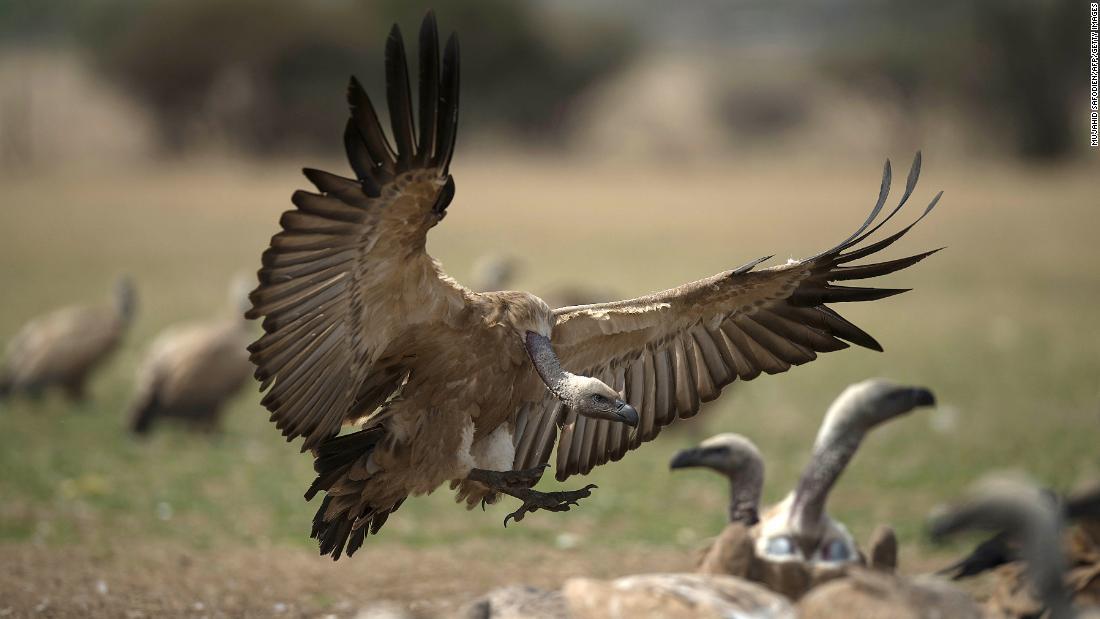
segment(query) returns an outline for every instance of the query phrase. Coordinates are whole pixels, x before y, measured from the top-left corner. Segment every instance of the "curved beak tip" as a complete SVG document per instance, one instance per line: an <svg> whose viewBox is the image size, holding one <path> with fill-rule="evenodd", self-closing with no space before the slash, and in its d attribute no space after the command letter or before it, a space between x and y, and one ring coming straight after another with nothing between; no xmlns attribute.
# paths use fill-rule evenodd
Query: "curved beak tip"
<svg viewBox="0 0 1100 619"><path fill-rule="evenodd" d="M672 470L691 467L694 464L692 454L692 450L681 450L675 454L669 463L669 469Z"/></svg>
<svg viewBox="0 0 1100 619"><path fill-rule="evenodd" d="M924 388L914 388L914 401L917 406L932 407L936 405L936 401L935 396L931 390Z"/></svg>
<svg viewBox="0 0 1100 619"><path fill-rule="evenodd" d="M638 426L640 419L638 412L631 406L625 403L617 410L617 414L621 422L630 427L636 428Z"/></svg>

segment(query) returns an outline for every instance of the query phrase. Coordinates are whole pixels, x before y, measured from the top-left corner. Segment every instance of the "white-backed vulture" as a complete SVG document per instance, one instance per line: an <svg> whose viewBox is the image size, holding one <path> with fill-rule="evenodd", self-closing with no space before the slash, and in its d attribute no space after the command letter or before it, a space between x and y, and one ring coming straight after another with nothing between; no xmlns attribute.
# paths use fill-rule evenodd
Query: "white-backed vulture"
<svg viewBox="0 0 1100 619"><path fill-rule="evenodd" d="M1071 524L1066 546L1071 555L1078 554L1085 558L1100 550L1100 484L1093 485L1060 498L1050 490L1044 490L1044 495L1061 510L1064 520ZM1006 533L1002 531L981 542L966 556L937 573L955 580L969 578L996 569L1000 566L1020 560L1019 549Z"/></svg>
<svg viewBox="0 0 1100 619"><path fill-rule="evenodd" d="M933 251L873 264L851 265L895 243L915 222L874 243L863 243L899 210L913 192L921 162L917 155L900 204L880 220L892 175L887 161L878 201L862 226L838 245L812 257L758 270L761 260L673 289L630 300L553 310L538 297L524 292L477 293L458 285L426 251L426 233L443 219L456 191L450 171L458 114L459 54L453 35L440 56L435 20L429 13L420 30L419 112L415 123L403 38L395 25L386 44L386 94L394 146L385 137L370 99L354 78L348 89L351 115L343 138L355 179L307 168L305 174L319 192L298 191L263 257L249 318L261 318L265 334L249 348L266 406L286 439L304 438L302 449L314 452L317 477L305 496L326 492L312 527L323 554L353 553L408 497L428 493L450 480L470 507L505 493L524 502L504 522L537 509L565 511L591 489L546 493L534 491L557 443L557 478L561 480L625 456L678 418L690 417L732 381L785 370L852 344L880 351L879 342L826 306L832 302L880 300L904 290L839 286L832 282L883 276L917 263ZM357 422L362 430L338 436L345 422Z"/></svg>
<svg viewBox="0 0 1100 619"><path fill-rule="evenodd" d="M23 326L8 344L3 366L0 370L0 399L12 394L21 393L36 397L49 387L60 387L71 400L78 401L85 399L87 379L115 351L132 321L136 303L135 291L130 278L122 278L116 283L112 303L103 305L70 307L57 310L35 319Z"/></svg>
<svg viewBox="0 0 1100 619"><path fill-rule="evenodd" d="M530 587L509 586L493 590L467 607L463 615L467 619L619 619L638 618L671 619L724 619L733 617L750 619L793 619L795 611L788 600L758 584L731 576L675 573L653 573L626 576L610 580L574 578L565 581L560 590L548 591Z"/></svg>
<svg viewBox="0 0 1100 619"><path fill-rule="evenodd" d="M917 619L1039 616L1046 608L1049 619L1066 619L1074 615L1062 578L1065 565L1059 548L1060 518L1054 507L1034 485L1015 478L993 477L976 484L965 501L940 513L931 520L930 531L936 539L964 530L977 528L1004 531L1007 536L1019 541L1029 583L1043 602L1034 614L1018 615L992 599L983 607L966 593L933 576L907 578L857 569L851 570L846 578L827 583L811 591L798 603L799 616L808 619L843 616L892 619Z"/></svg>
<svg viewBox="0 0 1100 619"><path fill-rule="evenodd" d="M680 451L670 461L670 468L707 467L727 477L730 482L729 525L711 545L698 566L702 573L727 573L757 581L795 600L812 586L841 575L845 565L868 563L845 526L826 515L825 507L830 492L868 432L875 427L919 407L933 405L935 396L926 388L896 385L883 379L871 379L849 386L830 406L820 428L809 460L794 491L760 517L760 503L765 467L759 451L749 439L736 434L721 434L704 441L699 447ZM870 554L877 569L891 570L896 564L896 540L889 528L879 528L873 537ZM748 527L754 543L749 553L729 540L740 540L743 527Z"/></svg>
<svg viewBox="0 0 1100 619"><path fill-rule="evenodd" d="M1037 595L1030 576L1025 534L1015 528L986 524L984 528L993 528L997 534L980 544L967 557L939 573L948 575L955 580L971 577L987 572L992 572L996 580L987 605L997 615L1011 617L1040 616L1045 610L1044 601ZM1096 536L1095 526L1100 522L1100 485L1067 495L1062 501L1050 491L1023 494L1040 496L1054 514L1060 513L1066 525L1060 536L1061 559L1064 571L1061 583L1072 602L1079 607L1100 608L1100 540ZM946 527L941 519L939 526ZM980 487L979 492L989 492Z"/></svg>
<svg viewBox="0 0 1100 619"><path fill-rule="evenodd" d="M176 418L204 431L216 429L224 404L248 382L253 371L246 348L251 340L250 325L243 317L248 293L235 282L230 289L230 304L233 316L211 322L170 327L156 337L138 369L135 392L128 416L131 431L140 434L147 433L158 418Z"/></svg>
<svg viewBox="0 0 1100 619"><path fill-rule="evenodd" d="M562 593L569 607L571 619L616 619L641 618L681 619L717 619L738 618L767 619L794 619L794 610L786 598L752 582L726 575L666 573L631 575L608 581L583 578L570 579L563 584Z"/></svg>
<svg viewBox="0 0 1100 619"><path fill-rule="evenodd" d="M1013 478L990 478L976 485L964 502L944 511L932 519L930 529L934 538L943 537L962 530L978 528L999 530L1020 541L1029 579L1048 608L1052 619L1064 619L1073 615L1061 578L1064 565L1058 543L1060 524L1058 514L1035 486ZM809 593L799 605L800 614L807 618L839 616L896 617L919 619L941 617L1006 617L1015 616L998 608L995 603L982 607L965 593L934 577L901 578L855 571L846 579L826 584Z"/></svg>
<svg viewBox="0 0 1100 619"><path fill-rule="evenodd" d="M846 571L845 577L831 580L815 587L802 597L797 606L798 616L803 619L857 618L862 619L979 619L987 616L969 594L936 577L920 576L909 578L880 571L853 566Z"/></svg>

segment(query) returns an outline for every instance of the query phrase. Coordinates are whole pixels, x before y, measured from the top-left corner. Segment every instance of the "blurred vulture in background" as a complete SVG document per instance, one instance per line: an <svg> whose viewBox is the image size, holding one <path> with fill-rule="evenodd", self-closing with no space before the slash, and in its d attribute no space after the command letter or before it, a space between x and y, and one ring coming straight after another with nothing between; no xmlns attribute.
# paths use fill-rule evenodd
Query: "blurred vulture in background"
<svg viewBox="0 0 1100 619"><path fill-rule="evenodd" d="M505 290L514 283L517 273L522 269L522 261L517 257L500 254L485 254L475 261L472 271L473 290L479 292L491 292ZM551 308L558 308L597 303L613 299L619 295L608 289L599 289L579 284L554 287L541 296Z"/></svg>
<svg viewBox="0 0 1100 619"><path fill-rule="evenodd" d="M653 573L625 576L610 580L572 578L565 581L560 590L549 591L527 586L511 586L498 588L469 604L461 615L465 619L592 619L623 618L698 619L794 619L794 609L788 600L758 584L730 576L675 573Z"/></svg>
<svg viewBox="0 0 1100 619"><path fill-rule="evenodd" d="M297 191L262 262L248 317L261 319L265 334L249 348L272 420L287 439L303 438L302 449L313 452L317 477L305 497L325 493L311 529L323 555L351 554L411 496L426 494L450 480L470 508L506 494L523 502L504 522L535 510L565 511L590 494L591 487L559 492L534 491L557 443L557 478L561 480L623 457L679 418L689 418L733 381L782 372L850 344L881 351L878 341L827 306L831 303L879 300L905 290L833 285L892 273L917 263L933 251L873 264L852 264L897 242L916 222L876 242L864 242L902 209L915 187L921 162L916 157L899 204L881 219L892 175L887 161L877 203L862 226L836 246L814 256L758 270L766 258L669 290L630 300L555 309L526 291L476 293L456 283L426 251L426 233L443 219L455 195L456 180L449 174L458 120L459 52L453 36L440 54L435 19L429 13L420 30L418 113L414 113L403 38L395 25L386 44L387 101L394 145L385 137L370 99L354 78L347 91L352 113L343 138L355 179L308 168L304 173L318 191ZM361 430L339 434L348 421Z"/></svg>
<svg viewBox="0 0 1100 619"><path fill-rule="evenodd" d="M819 430L810 458L793 493L761 515L759 504L764 480L764 461L753 442L737 434L721 434L705 441L698 447L676 453L669 468L706 467L726 476L730 482L729 525L710 546L699 565L700 572L731 574L760 582L794 600L818 583L840 576L847 565L869 563L844 525L825 514L827 497L869 431L918 407L934 405L934 396L927 388L900 386L881 379L871 379L849 386L831 405ZM878 528L870 545L870 564L877 569L892 571L896 566L896 540L888 527Z"/></svg>
<svg viewBox="0 0 1100 619"><path fill-rule="evenodd" d="M24 326L9 342L0 375L0 399L19 392L37 398L47 388L60 387L71 401L85 400L88 379L115 351L132 322L136 304L136 294L130 278L122 278L116 283L112 303L95 306L83 306L60 309L35 319Z"/></svg>
<svg viewBox="0 0 1100 619"><path fill-rule="evenodd" d="M1061 545L1066 563L1064 582L1076 604L1100 608L1100 484L1094 484L1061 498L1049 491L1042 491L1042 497L1068 524L1062 535ZM995 574L995 588L990 601L997 605L997 610L1011 616L1039 616L1044 609L1042 601L1037 598L1027 576L1027 561L1021 539L1010 530L997 530L993 536L977 545L973 551L961 560L939 572L957 581L987 573Z"/></svg>
<svg viewBox="0 0 1100 619"><path fill-rule="evenodd" d="M207 323L169 327L155 339L137 371L136 388L129 415L130 429L139 435L148 432L156 420L163 418L174 418L195 428L210 431L217 429L224 406L248 381L254 369L248 359L247 347L251 338L249 324L242 315L248 306L247 299L248 283L238 278L231 284L229 297L231 316Z"/></svg>
<svg viewBox="0 0 1100 619"><path fill-rule="evenodd" d="M810 591L798 604L799 616L808 619L835 617L852 617L918 619L1001 617L1006 618L1042 617L1061 619L1092 617L1097 615L1078 613L1088 607L1073 608L1064 580L1065 561L1060 548L1061 522L1055 507L1034 484L1017 478L992 476L976 484L963 501L942 511L931 520L930 528L933 538L938 539L964 531L976 529L997 531L1018 544L1026 587L1038 600L1031 611L1006 605L998 592L983 604L979 604L967 593L934 576L903 577L855 568L845 578L828 582Z"/></svg>

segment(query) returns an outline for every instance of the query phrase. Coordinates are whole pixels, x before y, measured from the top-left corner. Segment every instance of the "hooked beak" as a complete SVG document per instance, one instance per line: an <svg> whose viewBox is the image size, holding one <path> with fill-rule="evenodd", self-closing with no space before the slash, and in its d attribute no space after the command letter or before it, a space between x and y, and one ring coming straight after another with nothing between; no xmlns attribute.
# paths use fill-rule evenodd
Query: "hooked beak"
<svg viewBox="0 0 1100 619"><path fill-rule="evenodd" d="M680 450L673 457L669 464L670 470L686 468L696 467L701 465L701 454L699 449L695 448Z"/></svg>
<svg viewBox="0 0 1100 619"><path fill-rule="evenodd" d="M932 407L936 405L935 395L928 389L921 387L914 387L912 390L912 396L915 407Z"/></svg>
<svg viewBox="0 0 1100 619"><path fill-rule="evenodd" d="M620 401L616 410L614 413L616 420L621 422L630 427L637 427L640 419L638 412L631 406L624 401Z"/></svg>

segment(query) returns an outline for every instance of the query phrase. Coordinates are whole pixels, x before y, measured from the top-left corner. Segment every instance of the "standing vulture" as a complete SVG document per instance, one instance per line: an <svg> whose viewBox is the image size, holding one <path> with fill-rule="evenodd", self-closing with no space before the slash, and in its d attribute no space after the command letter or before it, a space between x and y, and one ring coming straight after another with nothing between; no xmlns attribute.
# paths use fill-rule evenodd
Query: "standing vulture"
<svg viewBox="0 0 1100 619"><path fill-rule="evenodd" d="M355 78L347 88L351 114L343 139L355 179L307 168L304 172L318 192L298 191L263 257L248 317L261 318L265 334L249 347L267 409L287 440L303 437L302 449L314 453L317 476L305 498L326 492L311 531L324 555L352 554L409 496L427 493L450 480L470 506L507 494L523 502L505 521L537 509L565 511L591 489L545 493L533 490L557 445L557 478L561 480L623 457L676 419L689 417L731 382L783 371L850 344L881 351L880 343L826 305L833 302L878 300L904 290L833 285L899 271L934 252L865 265L851 264L895 243L913 224L874 243L863 242L901 209L915 187L921 162L917 156L898 207L876 224L887 198L891 171L887 162L877 204L861 227L837 246L811 257L756 271L762 259L674 289L624 301L553 309L531 293L511 291L478 293L456 284L426 252L426 233L443 219L456 191L449 171L458 121L459 47L453 35L440 55L435 19L429 12L420 29L418 112L414 111L402 35L395 25L386 42L386 95L394 145L384 136L374 106ZM347 422L357 422L360 431L338 435Z"/></svg>
<svg viewBox="0 0 1100 619"><path fill-rule="evenodd" d="M15 393L24 393L36 398L48 387L59 386L72 401L82 401L85 397L87 379L116 349L132 320L135 307L135 290L129 278L122 278L116 283L113 302L109 305L70 307L57 310L29 322L9 342L3 365L0 369L0 399Z"/></svg>
<svg viewBox="0 0 1100 619"><path fill-rule="evenodd" d="M137 434L146 434L158 418L172 417L198 428L212 430L218 426L221 411L227 401L248 383L252 370L246 348L250 339L249 323L242 318L248 285L235 281L230 288L230 301L233 316L211 322L171 327L156 337L138 370L135 394L128 417L131 431Z"/></svg>

